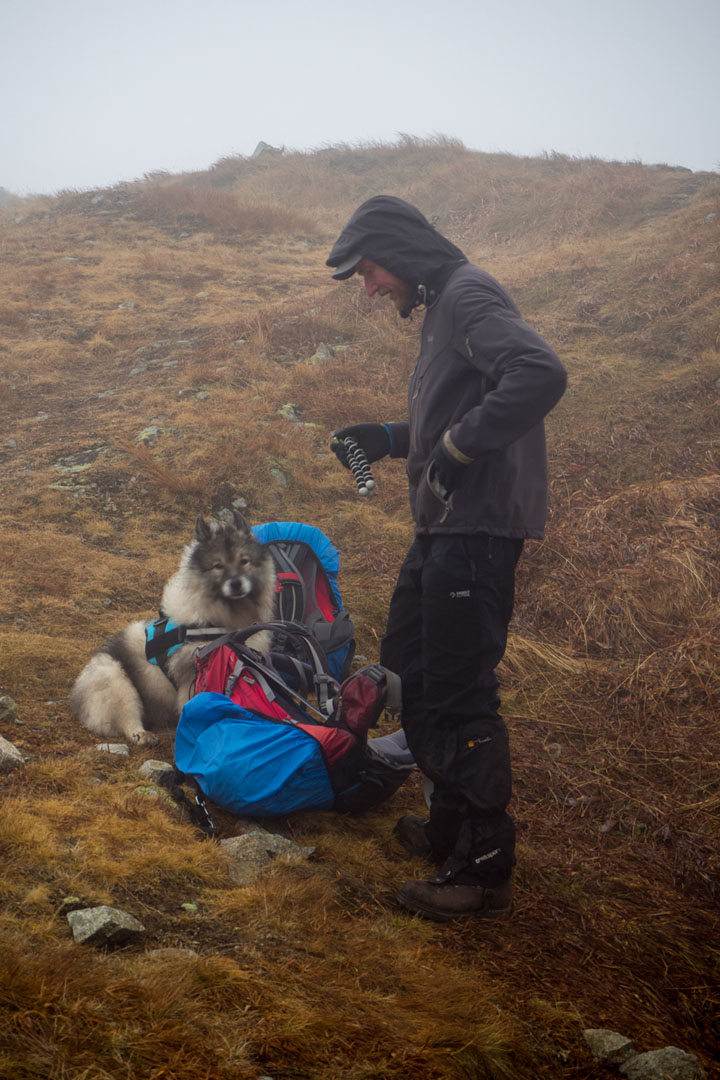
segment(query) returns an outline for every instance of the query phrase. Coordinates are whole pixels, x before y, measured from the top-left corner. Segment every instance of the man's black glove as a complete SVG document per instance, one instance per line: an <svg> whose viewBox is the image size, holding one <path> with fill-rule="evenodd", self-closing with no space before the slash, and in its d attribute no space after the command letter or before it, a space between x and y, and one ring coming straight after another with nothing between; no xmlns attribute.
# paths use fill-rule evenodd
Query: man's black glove
<svg viewBox="0 0 720 1080"><path fill-rule="evenodd" d="M386 426L378 423L365 423L344 427L334 432L332 437L331 448L345 468L350 468L347 456L347 451L343 440L347 438L353 439L364 453L369 463L376 461L388 455L391 449L390 435Z"/></svg>
<svg viewBox="0 0 720 1080"><path fill-rule="evenodd" d="M429 464L427 475L428 482L433 491L444 501L448 501L455 490L459 488L464 481L467 465L454 458L445 447L443 439L441 439L436 446Z"/></svg>

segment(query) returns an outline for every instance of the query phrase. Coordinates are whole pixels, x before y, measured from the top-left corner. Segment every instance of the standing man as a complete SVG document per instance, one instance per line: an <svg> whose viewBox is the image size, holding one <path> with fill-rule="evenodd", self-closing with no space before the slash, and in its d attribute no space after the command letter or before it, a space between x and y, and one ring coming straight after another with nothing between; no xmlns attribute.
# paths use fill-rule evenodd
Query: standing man
<svg viewBox="0 0 720 1080"><path fill-rule="evenodd" d="M344 437L354 438L372 463L386 456L406 458L415 538L398 576L379 662L401 675L403 687L402 725L417 765L434 784L428 821L406 815L396 825L395 834L404 847L441 864L437 877L406 882L397 898L407 909L440 922L467 915L494 916L510 911L515 829L507 810L512 788L507 729L500 715L496 668L504 653L514 599L515 569L525 538L542 538L547 509L547 471L543 418L564 394L566 372L552 348L523 320L515 303L495 279L474 265L413 206L396 197L380 195L361 204L342 231L327 260L337 281L361 275L368 296L389 296L402 318L424 309L420 352L410 379L408 421L356 424L336 431L332 448L347 467Z"/></svg>

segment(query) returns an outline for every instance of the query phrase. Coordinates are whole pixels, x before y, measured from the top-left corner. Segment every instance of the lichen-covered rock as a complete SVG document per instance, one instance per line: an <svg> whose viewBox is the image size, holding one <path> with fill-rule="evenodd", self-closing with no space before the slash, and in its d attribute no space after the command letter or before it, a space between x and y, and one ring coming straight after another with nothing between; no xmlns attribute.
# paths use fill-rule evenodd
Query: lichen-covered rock
<svg viewBox="0 0 720 1080"><path fill-rule="evenodd" d="M706 1073L697 1057L676 1047L668 1047L636 1055L620 1067L620 1072L630 1080L706 1080Z"/></svg>

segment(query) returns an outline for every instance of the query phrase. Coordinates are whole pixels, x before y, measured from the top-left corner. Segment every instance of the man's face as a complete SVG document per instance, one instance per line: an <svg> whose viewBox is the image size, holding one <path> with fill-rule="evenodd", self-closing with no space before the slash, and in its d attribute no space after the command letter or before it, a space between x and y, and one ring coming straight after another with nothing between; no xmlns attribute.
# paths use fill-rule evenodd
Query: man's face
<svg viewBox="0 0 720 1080"><path fill-rule="evenodd" d="M363 278L365 290L368 297L378 295L382 297L389 296L399 312L403 311L409 303L414 291L410 285L367 258L363 258L356 268L356 273Z"/></svg>

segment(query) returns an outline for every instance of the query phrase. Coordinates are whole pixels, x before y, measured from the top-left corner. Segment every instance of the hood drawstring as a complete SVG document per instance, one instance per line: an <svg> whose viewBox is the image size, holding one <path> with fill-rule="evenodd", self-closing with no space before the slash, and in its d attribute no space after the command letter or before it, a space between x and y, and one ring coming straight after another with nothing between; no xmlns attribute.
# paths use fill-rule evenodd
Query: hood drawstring
<svg viewBox="0 0 720 1080"><path fill-rule="evenodd" d="M426 286L421 283L417 287L408 305L400 312L402 318L406 318L412 314L414 310L428 310L437 301L439 294L436 290L430 290L428 299L428 290Z"/></svg>

